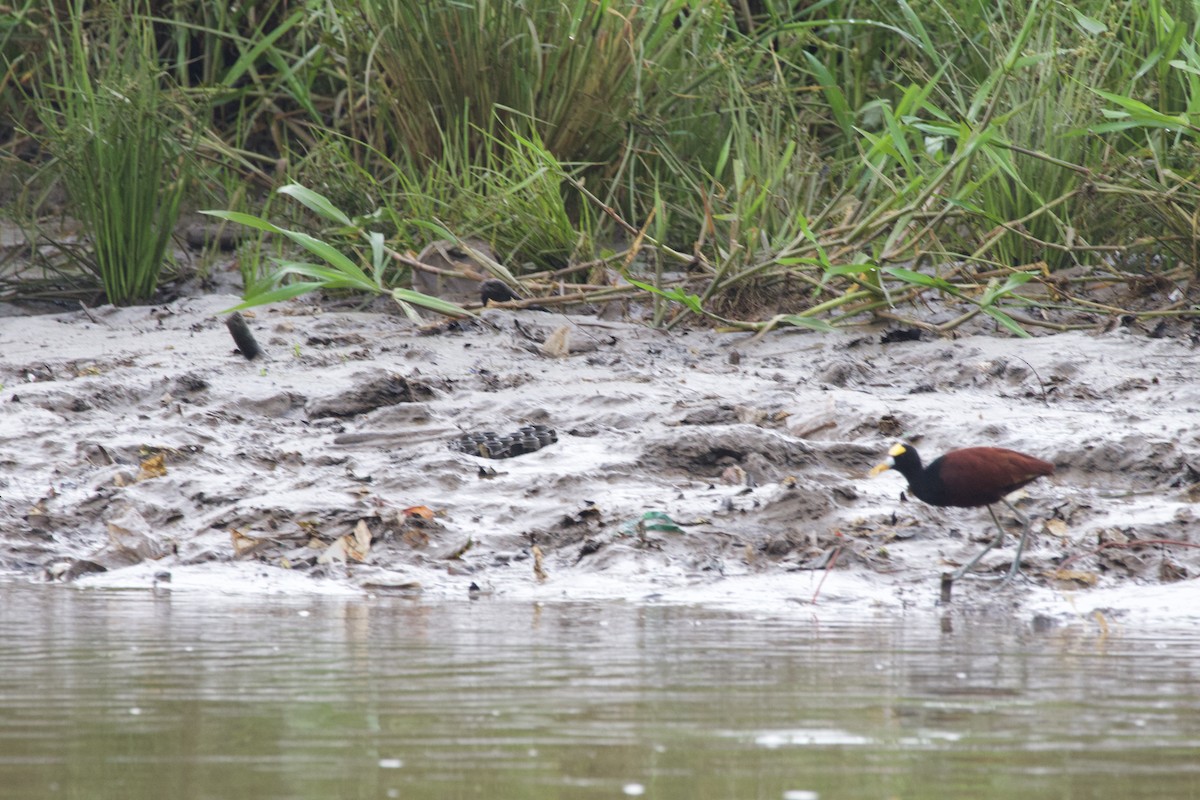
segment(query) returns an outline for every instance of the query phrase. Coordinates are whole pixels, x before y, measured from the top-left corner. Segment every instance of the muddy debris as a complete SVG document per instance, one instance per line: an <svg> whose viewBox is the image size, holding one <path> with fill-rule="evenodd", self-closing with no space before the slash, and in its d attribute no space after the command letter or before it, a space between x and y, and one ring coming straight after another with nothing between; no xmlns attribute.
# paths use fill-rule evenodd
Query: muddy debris
<svg viewBox="0 0 1200 800"><path fill-rule="evenodd" d="M182 298L168 305L0 318L0 569L22 578L177 591L212 580L215 586L339 586L349 591L449 596L656 598L785 609L802 597L807 607L939 610L941 579L996 535L989 516L980 509L936 509L905 500L903 481L866 475L898 439L934 453L971 445L1006 446L1055 463L1058 473L1011 498L1034 525L1020 578L1004 590L994 588L1013 556L1013 535L952 587L954 607L995 605L1050 617L1157 602L1165 614L1200 571L1200 524L1194 509L1200 481L1200 433L1191 422L1200 406L1191 327L1140 332L1130 327L1025 339L967 333L952 341L883 328L822 336L793 330L760 338L705 330L663 332L635 323L555 312L488 308L485 321L417 326L394 314L283 304L257 310L256 327L272 332L269 358L232 359L222 315L238 298L213 295ZM557 439L499 460L460 446L472 433L554 429ZM567 347L547 356L542 345L565 326ZM446 251L447 264L488 257ZM345 558L320 559L341 541ZM477 299L479 280L459 287Z"/></svg>

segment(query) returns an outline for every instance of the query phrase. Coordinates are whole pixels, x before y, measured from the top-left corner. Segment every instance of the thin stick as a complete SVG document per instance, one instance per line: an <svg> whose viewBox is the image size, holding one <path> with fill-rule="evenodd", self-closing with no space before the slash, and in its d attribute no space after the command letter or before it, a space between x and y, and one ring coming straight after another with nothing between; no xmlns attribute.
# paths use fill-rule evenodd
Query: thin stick
<svg viewBox="0 0 1200 800"><path fill-rule="evenodd" d="M1078 553L1066 559L1057 566L1059 570L1065 569L1069 564L1087 556L1099 554L1102 550L1116 548L1132 548L1144 545L1157 545L1176 546L1194 548L1200 548L1200 543L1169 539L1146 539L1127 542L1110 542L1102 544L1091 550L1082 553Z"/></svg>
<svg viewBox="0 0 1200 800"><path fill-rule="evenodd" d="M843 545L840 540L839 543L831 555L827 563L821 579L812 596L810 603L815 605L826 578L834 566L843 548ZM838 533L839 541L842 534Z"/></svg>

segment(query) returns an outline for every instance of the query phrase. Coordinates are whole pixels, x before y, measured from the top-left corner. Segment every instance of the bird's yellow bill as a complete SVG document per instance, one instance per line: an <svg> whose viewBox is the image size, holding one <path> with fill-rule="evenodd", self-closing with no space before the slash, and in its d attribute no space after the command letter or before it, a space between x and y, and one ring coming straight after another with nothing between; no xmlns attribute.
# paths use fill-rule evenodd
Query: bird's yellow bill
<svg viewBox="0 0 1200 800"><path fill-rule="evenodd" d="M889 449L887 460L875 466L869 473L869 477L874 477L883 472L891 469L894 464L894 458L899 456L906 452L907 448L903 443L897 443Z"/></svg>

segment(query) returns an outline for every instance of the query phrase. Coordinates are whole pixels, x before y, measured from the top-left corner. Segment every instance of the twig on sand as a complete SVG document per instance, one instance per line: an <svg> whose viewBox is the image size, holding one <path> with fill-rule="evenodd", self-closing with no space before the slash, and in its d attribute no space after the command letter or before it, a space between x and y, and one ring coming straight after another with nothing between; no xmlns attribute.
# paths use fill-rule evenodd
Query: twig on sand
<svg viewBox="0 0 1200 800"><path fill-rule="evenodd" d="M1092 555L1098 554L1103 550L1115 548L1127 549L1145 545L1152 545L1175 546L1194 548L1200 548L1200 543L1169 539L1155 538L1157 539L1146 539L1123 542L1106 542L1093 549L1072 555L1059 564L1057 569L1062 570L1079 559Z"/></svg>
<svg viewBox="0 0 1200 800"><path fill-rule="evenodd" d="M830 572L834 567L843 547L841 532L834 533L838 539L838 543L827 562L822 577L817 586L810 601L811 604L815 605L825 580Z"/></svg>

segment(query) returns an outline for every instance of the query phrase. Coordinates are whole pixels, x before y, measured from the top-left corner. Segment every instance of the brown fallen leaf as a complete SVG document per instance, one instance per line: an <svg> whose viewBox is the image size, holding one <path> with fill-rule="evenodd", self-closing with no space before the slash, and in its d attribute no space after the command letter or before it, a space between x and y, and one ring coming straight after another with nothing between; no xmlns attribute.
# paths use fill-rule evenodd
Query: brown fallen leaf
<svg viewBox="0 0 1200 800"><path fill-rule="evenodd" d="M372 534L365 520L359 520L352 535L348 535L348 555L359 562L364 562L369 554L372 541Z"/></svg>
<svg viewBox="0 0 1200 800"><path fill-rule="evenodd" d="M231 540L235 558L241 558L252 553L260 548L267 543L267 540L246 535L236 528L230 528Z"/></svg>
<svg viewBox="0 0 1200 800"><path fill-rule="evenodd" d="M1056 581L1062 583L1075 584L1080 586L1089 587L1095 586L1098 581L1098 576L1096 573L1080 570L1060 569L1054 571L1050 576Z"/></svg>
<svg viewBox="0 0 1200 800"><path fill-rule="evenodd" d="M168 473L165 464L165 457L162 452L141 462L138 474L135 479L138 482L155 478L163 477Z"/></svg>
<svg viewBox="0 0 1200 800"><path fill-rule="evenodd" d="M422 505L405 508L401 512L404 516L413 517L419 517L428 520L432 520L435 516L435 512L426 506Z"/></svg>
<svg viewBox="0 0 1200 800"><path fill-rule="evenodd" d="M336 562L344 563L351 559L360 562L364 562L369 554L372 538L369 528L364 520L360 520L351 534L344 535L333 542L317 560L318 565Z"/></svg>
<svg viewBox="0 0 1200 800"><path fill-rule="evenodd" d="M1045 530L1051 534L1060 538L1065 538L1068 531L1067 523L1063 520L1059 519L1049 519L1044 524Z"/></svg>
<svg viewBox="0 0 1200 800"><path fill-rule="evenodd" d="M541 347L541 352L545 355L552 357L564 357L568 355L570 351L570 325L563 325L552 332L547 336Z"/></svg>

